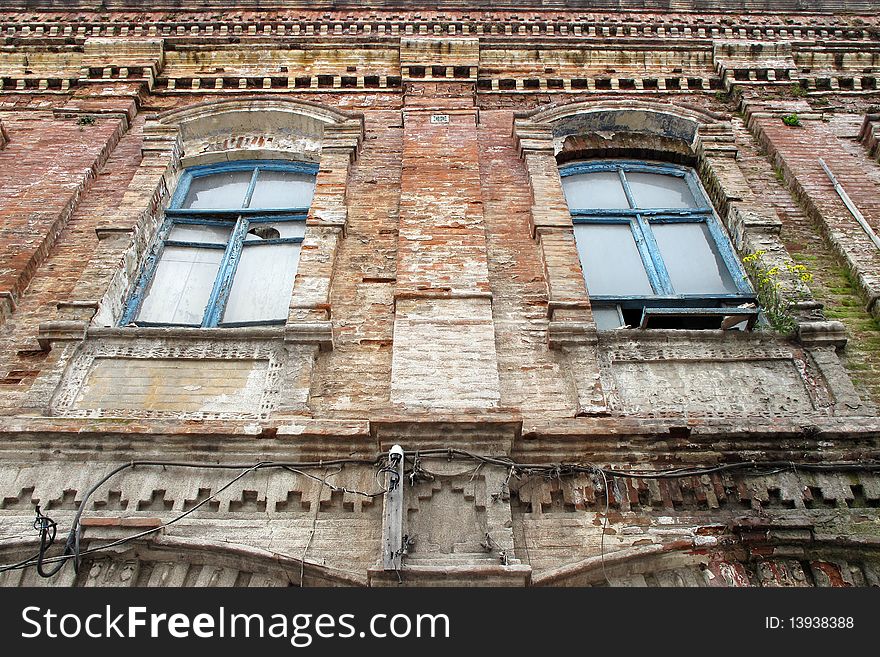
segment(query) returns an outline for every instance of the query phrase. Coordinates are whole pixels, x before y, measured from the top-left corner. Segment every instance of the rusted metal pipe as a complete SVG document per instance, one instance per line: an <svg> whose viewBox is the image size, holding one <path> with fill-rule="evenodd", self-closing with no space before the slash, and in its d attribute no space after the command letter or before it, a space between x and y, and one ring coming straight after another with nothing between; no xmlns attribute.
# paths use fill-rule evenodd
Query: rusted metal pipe
<svg viewBox="0 0 880 657"><path fill-rule="evenodd" d="M818 161L833 184L836 191L849 211L859 224L874 244L876 248L880 249L880 239L850 198L822 158L818 158Z"/></svg>

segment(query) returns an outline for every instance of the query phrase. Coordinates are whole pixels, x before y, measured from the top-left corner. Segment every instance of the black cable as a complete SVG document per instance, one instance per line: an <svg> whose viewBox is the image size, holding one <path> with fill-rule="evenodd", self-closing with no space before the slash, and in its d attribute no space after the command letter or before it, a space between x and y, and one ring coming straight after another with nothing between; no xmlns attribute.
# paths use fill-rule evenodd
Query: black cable
<svg viewBox="0 0 880 657"><path fill-rule="evenodd" d="M61 555L46 560L45 553L54 541L56 528L54 526L51 540L46 545L45 541L46 533L41 531L41 550L35 555L15 564L0 566L0 572L28 567L36 563L40 572L43 563L58 562L57 566L48 574L39 573L45 577L50 577L58 572L67 561L73 558L75 571L78 572L82 555L91 553L99 549L105 549L159 530L185 517L200 507L218 493L239 479L238 477L180 516L161 526L95 549L82 552L79 547L82 531L80 520L90 498L98 489L117 474L127 469L140 466L177 467L214 469L246 469L245 474L256 469L267 467L290 468L321 467L346 464L375 465L385 457L381 456L374 460L356 459L339 459L317 462L262 462L255 464L196 463L171 461L131 461L113 469L87 491L82 500L74 517L64 550ZM34 529L38 529L36 520Z"/></svg>
<svg viewBox="0 0 880 657"><path fill-rule="evenodd" d="M563 474L604 472L607 476L649 479L680 478L710 474L730 470L754 468L767 468L769 472L797 468L808 471L873 471L880 470L880 462L806 463L795 463L791 461L770 461L760 462L752 460L699 468L676 468L661 471L653 470L622 470L603 468L590 463L558 464L519 464L507 458L499 458L476 455L466 451L453 449L419 450L419 456L442 455L450 459L460 456L491 464L513 468L518 472L529 474L540 474L554 478Z"/></svg>
<svg viewBox="0 0 880 657"><path fill-rule="evenodd" d="M0 566L0 572L28 567L36 563L40 572L43 564L57 562L58 566L45 576L53 576L69 559L74 559L74 567L78 571L82 556L110 548L158 531L177 522L195 511L244 476L258 469L278 468L317 479L300 469L314 467L323 468L336 465L377 465L385 463L376 473L377 477L384 472L396 472L388 462L388 456L383 454L373 459L338 459L314 462L261 462L253 464L194 463L190 462L142 460L125 463L112 470L86 492L77 510L62 555L45 559L45 553L54 542L57 525L40 513L33 526L40 531L40 549L37 554L17 563ZM102 546L83 551L79 548L82 529L80 521L89 500L96 490L117 474L127 469L142 466L211 469L243 469L244 471L191 509L164 524ZM599 467L590 463L559 464L520 464L507 457L490 457L451 448L437 448L403 454L418 459L435 456L453 460L460 457L474 460L481 463L499 466L509 470L508 481L512 475L538 475L554 479L576 474L601 474L603 478L670 479L699 476L721 472L750 469L757 476L788 470L824 472L835 471L880 471L880 462L797 463L790 461L745 461L698 468L674 468L667 470L619 470ZM341 487L333 489L375 498L389 491L384 490L374 493L366 493ZM393 477L389 490L393 490L400 483Z"/></svg>
<svg viewBox="0 0 880 657"><path fill-rule="evenodd" d="M79 531L77 535L75 547L71 552L66 549L62 555L47 559L41 559L42 563L58 562L56 567L49 575L40 574L45 577L49 577L53 575L69 560L73 559L77 569L82 556L105 550L159 531L181 520L197 510L240 479L251 472L264 466L263 462L259 463L244 471L222 486L213 493L188 510L167 522L160 525L98 547L83 551L79 551ZM72 536L75 529L71 529ZM38 561L38 571L40 566Z"/></svg>
<svg viewBox="0 0 880 657"><path fill-rule="evenodd" d="M40 544L36 562L36 567L38 574L42 577L47 578L51 577L59 571L64 564L63 560L48 572L43 569L45 561L45 555L54 543L57 532L57 524L47 516L41 513L39 504L35 510L36 517L33 524L34 528L40 532Z"/></svg>
<svg viewBox="0 0 880 657"><path fill-rule="evenodd" d="M31 566L39 557L39 551L38 553L19 562L12 564L10 564L0 567L0 573Z"/></svg>
<svg viewBox="0 0 880 657"><path fill-rule="evenodd" d="M320 482L335 492L337 491L347 493L359 495L368 498L374 498L383 495L388 491L384 488L374 493L368 493L353 489L328 483L319 477L310 474L304 471L288 466L281 466L284 470L307 477ZM384 471L379 469L377 475Z"/></svg>

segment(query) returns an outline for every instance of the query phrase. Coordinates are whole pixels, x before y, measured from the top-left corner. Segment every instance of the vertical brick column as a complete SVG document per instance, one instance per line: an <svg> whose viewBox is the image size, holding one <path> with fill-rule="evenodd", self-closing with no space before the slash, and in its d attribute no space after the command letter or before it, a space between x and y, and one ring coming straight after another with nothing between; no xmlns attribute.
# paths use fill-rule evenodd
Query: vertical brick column
<svg viewBox="0 0 880 657"><path fill-rule="evenodd" d="M363 135L363 126L361 120L352 120L324 126L320 165L299 263L286 331L287 340L295 342L317 342L328 348L332 344L330 293L332 276L339 242L344 232L347 220L347 186L350 168L356 157Z"/></svg>
<svg viewBox="0 0 880 657"><path fill-rule="evenodd" d="M392 369L391 401L411 408L436 410L451 409L483 409L498 406L500 392L479 173L477 122L477 111L473 104L473 84L413 83L408 89L404 113L404 132Z"/></svg>
<svg viewBox="0 0 880 657"><path fill-rule="evenodd" d="M521 154L527 166L532 197L532 231L541 248L548 285L548 313L550 319L592 321L589 300L575 243L571 216L566 202L555 156L550 126L517 124L516 130Z"/></svg>
<svg viewBox="0 0 880 657"><path fill-rule="evenodd" d="M575 240L572 220L565 198L556 160L551 125L517 120L514 129L520 152L527 166L532 200L532 232L540 247L548 287L549 345L568 352L571 371L578 393L578 414L603 414L607 408L600 377L597 330L594 322Z"/></svg>

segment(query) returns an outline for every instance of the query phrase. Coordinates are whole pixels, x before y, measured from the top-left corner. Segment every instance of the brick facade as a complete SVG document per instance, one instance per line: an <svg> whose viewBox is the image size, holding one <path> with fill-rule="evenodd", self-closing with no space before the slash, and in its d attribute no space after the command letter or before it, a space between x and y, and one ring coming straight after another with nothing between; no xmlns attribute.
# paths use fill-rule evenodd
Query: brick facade
<svg viewBox="0 0 880 657"><path fill-rule="evenodd" d="M879 233L880 16L870 2L824 0L810 15L782 3L724 1L707 14L694 3L572 2L443 3L418 11L390 0L320 9L311 1L277 3L279 9L197 0L185 12L166 3L108 3L105 11L21 0L0 11L0 485L0 565L31 556L39 536L31 530L35 505L59 524L58 555L67 531L78 521L84 562L44 581L32 566L0 573L2 585L297 586L475 585L880 586L880 326L880 252L869 233ZM761 319L751 332L683 327L599 330L584 278L558 167L565 163L621 158L692 166L736 255L773 274L792 325L782 331ZM155 245L183 172L189 167L248 159L297 160L319 167L286 323L232 328L121 325L124 308ZM816 158L822 157L869 227L859 225ZM402 478L395 487L388 452L396 444L406 450ZM102 545L155 529L106 551Z"/></svg>

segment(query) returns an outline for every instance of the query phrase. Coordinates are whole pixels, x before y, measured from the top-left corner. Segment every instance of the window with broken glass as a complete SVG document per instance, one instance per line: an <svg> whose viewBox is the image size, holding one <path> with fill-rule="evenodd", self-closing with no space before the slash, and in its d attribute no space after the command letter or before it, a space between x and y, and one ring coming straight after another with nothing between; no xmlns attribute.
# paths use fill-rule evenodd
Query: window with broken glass
<svg viewBox="0 0 880 657"><path fill-rule="evenodd" d="M313 196L317 164L285 161L238 161L189 168L183 174L157 238L123 314L121 325L213 327L283 324L286 320L305 229L305 219Z"/></svg>
<svg viewBox="0 0 880 657"><path fill-rule="evenodd" d="M672 328L750 328L757 316L754 291L692 168L670 164L626 161L603 161L571 164L560 168L564 191L573 220L576 242L595 319L600 330L628 326Z"/></svg>

